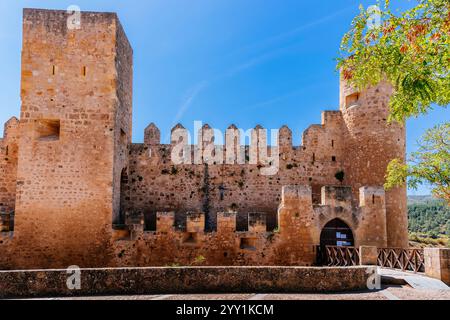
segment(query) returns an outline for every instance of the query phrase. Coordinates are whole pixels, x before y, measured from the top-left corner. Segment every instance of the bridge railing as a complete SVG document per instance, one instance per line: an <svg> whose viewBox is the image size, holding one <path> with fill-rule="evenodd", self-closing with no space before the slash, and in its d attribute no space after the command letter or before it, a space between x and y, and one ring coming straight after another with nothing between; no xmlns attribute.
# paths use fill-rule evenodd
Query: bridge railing
<svg viewBox="0 0 450 320"><path fill-rule="evenodd" d="M404 271L411 271L417 273L421 273L425 272L425 266L424 249L416 248L407 249L395 248L378 248L378 266L385 268L398 269Z"/></svg>
<svg viewBox="0 0 450 320"><path fill-rule="evenodd" d="M325 249L326 256L324 264L328 266L338 266L342 267L359 266L359 249L354 247L336 246L326 246Z"/></svg>
<svg viewBox="0 0 450 320"><path fill-rule="evenodd" d="M317 246L316 266L344 267L348 267L360 265L376 265L383 268L394 269L417 273L424 273L427 277L435 278L442 281L450 286L450 248L377 248L373 246L350 247L338 246Z"/></svg>

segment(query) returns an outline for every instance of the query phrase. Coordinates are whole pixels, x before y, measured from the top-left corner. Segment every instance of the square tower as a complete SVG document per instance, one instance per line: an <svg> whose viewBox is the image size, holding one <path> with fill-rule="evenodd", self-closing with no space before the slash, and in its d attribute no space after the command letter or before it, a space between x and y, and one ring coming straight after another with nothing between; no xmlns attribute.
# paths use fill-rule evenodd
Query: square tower
<svg viewBox="0 0 450 320"><path fill-rule="evenodd" d="M23 20L23 44L22 57L20 134L17 182L15 241L25 260L20 265L31 267L66 267L77 264L82 267L107 265L111 255L108 251L113 223L120 223L120 180L122 171L126 171L128 159L128 148L131 142L132 90L132 50L116 14L106 13L83 12L79 14L79 24L73 25L74 14L64 11L25 9Z"/></svg>

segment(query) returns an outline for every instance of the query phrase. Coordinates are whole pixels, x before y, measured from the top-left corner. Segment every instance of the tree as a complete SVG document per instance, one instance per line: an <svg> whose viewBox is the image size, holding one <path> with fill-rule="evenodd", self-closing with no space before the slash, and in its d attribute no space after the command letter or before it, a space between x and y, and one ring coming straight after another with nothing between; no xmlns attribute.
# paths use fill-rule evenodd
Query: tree
<svg viewBox="0 0 450 320"><path fill-rule="evenodd" d="M395 160L390 163L387 170L387 180L384 188L389 189L407 183L410 188L415 189L420 185L426 183L432 185L434 195L445 200L450 204L450 123L446 123L435 127L427 131L422 139L419 143L419 147L417 151L411 154L406 164L399 160Z"/></svg>
<svg viewBox="0 0 450 320"><path fill-rule="evenodd" d="M390 9L390 1L386 0L383 7L373 6L366 10L361 6L359 15L353 20L351 30L343 37L338 65L345 80L355 87L361 90L378 83L382 80L387 80L392 84L394 91L390 101L390 121L396 121L402 124L410 117L425 114L435 105L446 107L450 102L450 0L416 0L417 4L412 8L396 15ZM450 151L449 130L450 124L446 123L428 131L423 138L419 150L411 155L407 164L397 158L388 165L387 179L385 187L389 189L407 183L412 188L417 188L419 184L428 183L434 186L434 194L450 202Z"/></svg>
<svg viewBox="0 0 450 320"><path fill-rule="evenodd" d="M394 92L390 103L391 119L402 123L409 117L424 114L435 104L446 107L450 102L450 2L446 0L416 0L418 5L397 15L393 14L390 8L389 0L386 0L383 9L379 6L373 6L366 10L361 6L359 15L353 20L351 30L343 36L338 63L338 67L342 72L344 79L348 81L359 90L378 83L386 78L394 87Z"/></svg>

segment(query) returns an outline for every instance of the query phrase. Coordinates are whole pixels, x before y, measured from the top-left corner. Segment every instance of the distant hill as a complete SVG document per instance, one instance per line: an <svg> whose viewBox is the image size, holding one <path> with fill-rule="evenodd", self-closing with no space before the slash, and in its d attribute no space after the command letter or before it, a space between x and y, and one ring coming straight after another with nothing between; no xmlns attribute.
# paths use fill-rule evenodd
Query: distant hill
<svg viewBox="0 0 450 320"><path fill-rule="evenodd" d="M416 204L425 203L432 201L434 201L438 200L431 195L420 195L418 196L408 196L408 205Z"/></svg>
<svg viewBox="0 0 450 320"><path fill-rule="evenodd" d="M450 208L444 201L436 199L431 196L409 196L408 201L409 229L411 235L410 238L412 241L430 246L448 246L448 240L450 237Z"/></svg>

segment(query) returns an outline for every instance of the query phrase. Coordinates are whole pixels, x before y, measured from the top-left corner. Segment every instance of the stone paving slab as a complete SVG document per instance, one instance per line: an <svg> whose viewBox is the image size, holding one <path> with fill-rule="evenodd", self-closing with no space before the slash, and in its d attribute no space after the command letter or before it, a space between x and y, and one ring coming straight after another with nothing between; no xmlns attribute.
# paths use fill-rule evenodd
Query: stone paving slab
<svg viewBox="0 0 450 320"><path fill-rule="evenodd" d="M294 300L322 301L333 300L337 301L344 300L450 300L450 290L420 290L407 286L389 286L381 288L383 290L333 294L196 294L162 295L141 295L119 296L112 296L57 298L45 298L36 300L125 300L145 300L188 301L203 301L208 300L219 301L223 300L240 301L271 301Z"/></svg>
<svg viewBox="0 0 450 320"><path fill-rule="evenodd" d="M404 272L397 270L379 268L379 274L383 277L381 278L389 279L389 281L396 280L404 280L407 284L416 289L421 290L450 290L450 287L446 285L446 284L439 280L428 277L422 274L415 273L409 272Z"/></svg>

